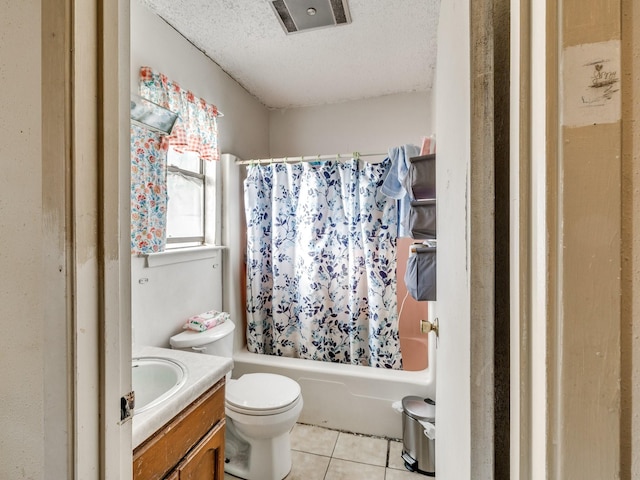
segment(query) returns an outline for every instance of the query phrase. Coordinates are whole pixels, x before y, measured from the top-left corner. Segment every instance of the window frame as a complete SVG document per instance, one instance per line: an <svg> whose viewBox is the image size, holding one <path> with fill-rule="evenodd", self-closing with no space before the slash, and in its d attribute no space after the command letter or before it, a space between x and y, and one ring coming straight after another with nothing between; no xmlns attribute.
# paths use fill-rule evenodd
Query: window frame
<svg viewBox="0 0 640 480"><path fill-rule="evenodd" d="M198 171L181 168L167 161L167 174L177 174L188 178L197 179L202 185L202 236L169 236L167 231L166 244L166 249L173 251L185 248L196 248L219 245L221 236L220 227L221 205L221 195L219 181L219 161L207 161L198 157ZM189 152L180 153L175 150L171 153L178 155L184 155ZM170 201L167 205L168 212L170 208ZM171 193L168 189L167 193L170 197Z"/></svg>

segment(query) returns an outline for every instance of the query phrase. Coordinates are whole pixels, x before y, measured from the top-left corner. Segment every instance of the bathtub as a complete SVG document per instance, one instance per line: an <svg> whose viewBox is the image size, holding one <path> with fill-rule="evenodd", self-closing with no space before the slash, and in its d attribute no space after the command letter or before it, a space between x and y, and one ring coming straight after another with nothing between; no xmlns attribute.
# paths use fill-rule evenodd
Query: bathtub
<svg viewBox="0 0 640 480"><path fill-rule="evenodd" d="M402 400L403 396L416 395L435 399L435 352L436 348L433 332L429 336L429 361L426 369L419 371L402 371L324 362L250 353L245 346L234 353L233 377L237 378L246 373L264 372L282 374L295 380L301 385L304 406L298 422L351 432L398 439L402 437L402 422L401 413L392 407L393 403Z"/></svg>

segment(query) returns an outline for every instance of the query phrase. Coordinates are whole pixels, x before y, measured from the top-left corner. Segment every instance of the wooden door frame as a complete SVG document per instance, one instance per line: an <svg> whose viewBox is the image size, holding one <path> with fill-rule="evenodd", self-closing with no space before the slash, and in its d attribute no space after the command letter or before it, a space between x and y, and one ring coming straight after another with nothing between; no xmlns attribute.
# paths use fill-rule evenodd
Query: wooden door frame
<svg viewBox="0 0 640 480"><path fill-rule="evenodd" d="M129 238L129 193L123 186L129 184L129 0L43 0L41 4L42 18L42 80L43 170L45 174L43 189L51 231L59 233L49 241L52 254L46 258L45 269L64 273L65 282L52 282L45 293L46 302L56 312L48 315L58 331L47 343L53 379L44 386L49 402L47 415L66 417L65 422L45 418L45 473L56 478L118 479L131 477L131 420L120 422L120 397L131 389L130 255Z"/></svg>
<svg viewBox="0 0 640 480"><path fill-rule="evenodd" d="M76 307L73 316L74 340L71 353L75 370L90 369L75 382L72 410L76 414L73 422L76 441L74 452L76 473L86 478L129 478L131 465L131 422L119 423L119 398L130 386L130 312L128 235L123 234L129 229L128 192L121 186L128 184L129 0L43 0L49 4L64 4L69 14L67 20L74 48L67 53L71 67L62 83L70 88L70 159L75 187L68 189L71 204L67 220L79 232L86 231L90 237L73 244L75 257L85 245L96 250L90 259L95 265L96 276L92 285L78 284L77 264L72 274L72 295L80 295L88 287L96 299L87 306L90 314L80 318ZM495 80L494 3L489 0L472 0L471 6L472 65L472 113L470 245L472 318L471 323L471 465L474 476L485 479L494 478L496 456L494 415L504 407L495 404L495 343L496 328L494 203L490 201L495 194L495 133L494 84ZM91 470L84 476L82 462L78 457L79 447L88 448L100 458L98 472ZM77 392L98 389L91 401L96 403L88 410L79 409ZM77 201L90 193L84 181L95 187L95 197L85 211ZM82 230L87 215L93 218L97 231ZM91 337L80 332L88 327L92 331ZM90 351L90 367L85 363ZM98 420L89 412L99 412Z"/></svg>
<svg viewBox="0 0 640 480"><path fill-rule="evenodd" d="M471 121L469 188L470 336L470 407L471 465L472 479L506 478L510 467L509 452L510 354L510 339L509 244L510 240L509 119L510 4L508 0L470 0L470 33Z"/></svg>
<svg viewBox="0 0 640 480"><path fill-rule="evenodd" d="M558 57L557 0L512 0L511 107L511 218L512 245L511 286L512 309L511 320L511 369L510 478L521 480L548 478L553 470L550 435L553 429L553 407L557 401L550 367L556 356L554 338L556 326L554 319L557 307L557 259L558 217L556 209L558 188L556 172L557 167L558 115Z"/></svg>
<svg viewBox="0 0 640 480"><path fill-rule="evenodd" d="M515 31L512 80L514 94L512 100L514 139L511 166L519 175L513 175L513 230L516 234L512 288L514 303L512 350L518 368L512 371L512 478L522 479L582 477L588 472L599 478L632 478L630 419L634 416L630 396L624 397L624 389L632 389L632 342L633 316L630 306L633 301L633 196L630 188L634 181L623 173L633 171L633 115L629 109L621 120L609 117L583 124L563 118L572 101L572 89L579 91L572 73L578 70L563 57L575 46L588 53L607 43L607 60L633 59L632 24L638 20L631 18L632 3L624 0L577 2L566 0L513 0ZM622 64L622 98L632 106L631 64ZM585 205L585 194L600 200L587 214L575 206ZM606 246L599 248L598 235L606 231ZM623 40L620 52L615 47L616 40ZM580 221L589 218L589 230ZM598 291L598 297L587 294L591 291Z"/></svg>

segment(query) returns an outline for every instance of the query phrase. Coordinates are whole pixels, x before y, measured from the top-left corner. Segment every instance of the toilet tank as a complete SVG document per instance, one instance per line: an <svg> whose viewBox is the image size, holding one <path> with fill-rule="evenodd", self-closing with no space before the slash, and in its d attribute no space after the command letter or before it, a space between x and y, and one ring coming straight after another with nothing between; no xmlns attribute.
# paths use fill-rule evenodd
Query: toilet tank
<svg viewBox="0 0 640 480"><path fill-rule="evenodd" d="M187 351L196 352L230 358L232 358L233 352L233 334L235 327L232 321L228 320L212 328L202 332L198 332L191 330L186 330L170 338L170 344L172 348Z"/></svg>

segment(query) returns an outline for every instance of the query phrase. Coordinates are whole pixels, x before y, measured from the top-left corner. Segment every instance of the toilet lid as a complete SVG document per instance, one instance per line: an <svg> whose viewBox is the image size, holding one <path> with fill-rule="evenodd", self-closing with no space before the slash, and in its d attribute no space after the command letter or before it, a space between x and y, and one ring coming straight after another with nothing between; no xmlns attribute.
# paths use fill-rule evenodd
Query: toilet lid
<svg viewBox="0 0 640 480"><path fill-rule="evenodd" d="M232 321L228 320L210 329L200 332L192 330L187 330L175 335L170 338L170 345L174 348L178 349L181 348L200 347L214 342L233 332L235 326Z"/></svg>
<svg viewBox="0 0 640 480"><path fill-rule="evenodd" d="M229 382L226 386L226 401L229 407L244 411L262 412L280 410L294 403L300 395L301 390L299 384L290 378L280 375L264 373L256 373L242 375L238 380Z"/></svg>

